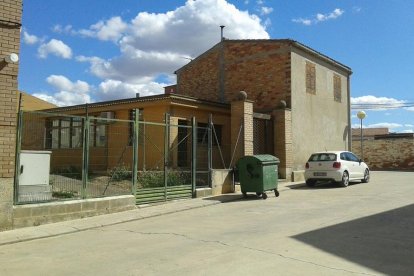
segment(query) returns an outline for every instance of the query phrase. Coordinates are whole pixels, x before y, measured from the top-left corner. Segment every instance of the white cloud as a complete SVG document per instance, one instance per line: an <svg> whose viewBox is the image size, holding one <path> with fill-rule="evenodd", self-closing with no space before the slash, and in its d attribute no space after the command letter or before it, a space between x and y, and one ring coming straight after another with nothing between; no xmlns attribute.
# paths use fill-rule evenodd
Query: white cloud
<svg viewBox="0 0 414 276"><path fill-rule="evenodd" d="M410 124L404 124L404 127L410 128L414 128L414 125Z"/></svg>
<svg viewBox="0 0 414 276"><path fill-rule="evenodd" d="M304 25L308 26L312 25L312 20L308 19L299 18L291 20L296 23L300 23Z"/></svg>
<svg viewBox="0 0 414 276"><path fill-rule="evenodd" d="M352 9L353 13L358 13L362 11L362 8L357 6L354 6Z"/></svg>
<svg viewBox="0 0 414 276"><path fill-rule="evenodd" d="M163 13L140 12L128 22L116 15L108 20L101 20L87 28L76 30L70 25L65 26L57 25L53 27L54 32L94 38L104 41L113 41L119 48L119 55L108 58L92 56L77 56L76 61L89 63L89 72L103 81L95 88L89 87L90 93L82 93L79 97L79 102L84 102L91 99L89 94L93 96L93 100L109 100L134 97L137 92L142 96L164 93L163 86L173 84L175 80L174 71L190 61L185 57L195 57L220 42L220 25L225 25L224 36L231 39L268 39L269 35L266 31L266 26L270 25L270 20L263 22L260 17L247 11L240 10L225 0L187 0L185 4L171 11ZM67 99L65 105L72 104L75 100L71 98L67 92L73 92L71 88L80 84L76 82L54 76L49 78L48 82L60 91L50 97L61 105ZM39 52L39 56L45 57L52 52L48 42ZM272 7L262 10L266 13L271 13ZM54 54L58 55L56 50Z"/></svg>
<svg viewBox="0 0 414 276"><path fill-rule="evenodd" d="M52 54L56 56L61 57L65 59L70 59L72 56L72 52L71 48L61 41L59 40L53 39L48 42L49 43L44 43L39 46L38 51L38 56L41 58L46 58L49 56L48 55Z"/></svg>
<svg viewBox="0 0 414 276"><path fill-rule="evenodd" d="M351 97L351 105L355 108L366 109L370 109L380 111L391 109L400 108L404 107L406 105L406 101L402 100L398 100L393 98L383 97L378 97L370 95L358 97L355 98ZM411 108L407 108L407 110L409 109Z"/></svg>
<svg viewBox="0 0 414 276"><path fill-rule="evenodd" d="M312 18L302 18L292 19L293 22L298 23L309 26L310 25L316 24L322 22L336 19L343 15L343 14L345 11L339 8L337 8L332 11L332 12L324 14L320 13L318 13Z"/></svg>
<svg viewBox="0 0 414 276"><path fill-rule="evenodd" d="M403 133L414 133L414 129L407 129L405 130L400 131Z"/></svg>
<svg viewBox="0 0 414 276"><path fill-rule="evenodd" d="M67 78L65 76L59 75L50 75L46 80L49 84L58 89L61 90L78 93L86 93L90 91L90 88L89 84L83 81L77 80L76 82L72 82Z"/></svg>
<svg viewBox="0 0 414 276"><path fill-rule="evenodd" d="M193 57L197 56L220 41L220 30L219 25L225 25L224 33L225 37L237 39L245 39L270 38L258 16L239 10L233 5L224 0L206 0L200 1L188 0L185 5L164 13L156 13L140 12L125 27L121 18L115 17L105 22L101 21L89 28L84 35L88 35L103 39L119 40L120 55L107 60L94 57L77 57L79 61L90 62L90 72L95 75L105 80L109 79L117 81L122 81L133 84L142 83L143 78L154 81L159 74L171 74L189 61L183 57ZM114 26L119 27L121 31L113 34ZM103 31L106 25L108 31ZM98 33L98 29L101 33L100 38Z"/></svg>
<svg viewBox="0 0 414 276"><path fill-rule="evenodd" d="M68 25L64 26L64 27L58 24L52 28L52 31L56 33L71 34L76 34L76 33L75 29L74 31L72 25Z"/></svg>
<svg viewBox="0 0 414 276"><path fill-rule="evenodd" d="M262 8L261 6L261 15L267 15L273 12L273 8L271 7L267 7L263 6Z"/></svg>
<svg viewBox="0 0 414 276"><path fill-rule="evenodd" d="M23 34L23 41L25 44L32 45L38 43L40 40L37 36L33 35L31 35L26 31L24 29Z"/></svg>
<svg viewBox="0 0 414 276"><path fill-rule="evenodd" d="M334 11L328 14L324 14L318 13L316 16L317 21L320 22L332 19L335 19L341 16L344 12L344 11L338 8L337 7Z"/></svg>
<svg viewBox="0 0 414 276"><path fill-rule="evenodd" d="M58 91L51 95L44 93L37 93L33 94L34 96L57 105L62 106L82 104L91 102L90 92L91 88L89 84L83 81L78 80L75 82L70 81L69 79L64 76L58 75L51 75L45 80Z"/></svg>
<svg viewBox="0 0 414 276"><path fill-rule="evenodd" d="M112 41L116 42L120 38L122 37L123 33L127 28L128 25L118 16L113 17L106 21L100 21L95 24L91 25L89 29L83 29L78 32L82 35L91 37L95 37L101 40L106 41Z"/></svg>
<svg viewBox="0 0 414 276"><path fill-rule="evenodd" d="M391 123L383 122L385 123L381 123L371 124L366 127L369 128L389 128L390 130L398 128L401 128L403 125L396 123Z"/></svg>
<svg viewBox="0 0 414 276"><path fill-rule="evenodd" d="M165 84L161 84L156 82L150 81L145 81L141 84L135 84L127 83L115 80L107 80L103 82L99 85L98 96L100 100L112 100L122 98L130 98L135 97L138 92L142 96L148 96L163 93Z"/></svg>

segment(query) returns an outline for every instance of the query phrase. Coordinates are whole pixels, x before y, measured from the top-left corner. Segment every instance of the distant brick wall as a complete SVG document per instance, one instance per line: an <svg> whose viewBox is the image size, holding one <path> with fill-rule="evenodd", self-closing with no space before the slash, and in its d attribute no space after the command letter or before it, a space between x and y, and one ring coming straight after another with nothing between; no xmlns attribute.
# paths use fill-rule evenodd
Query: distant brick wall
<svg viewBox="0 0 414 276"><path fill-rule="evenodd" d="M187 95L207 100L218 101L230 102L238 99L239 91L246 91L248 95L248 99L254 101L255 110L274 108L280 104L280 100L286 100L290 106L291 80L291 64L289 47L286 42L267 41L239 41L225 40L208 51L191 63L177 72L178 94Z"/></svg>
<svg viewBox="0 0 414 276"><path fill-rule="evenodd" d="M363 159L368 164L371 169L382 170L380 169L388 170L392 169L399 170L414 170L414 138L401 138L399 139L389 139L367 140L363 140ZM361 145L359 141L353 141L351 150L359 156L361 156Z"/></svg>
<svg viewBox="0 0 414 276"><path fill-rule="evenodd" d="M8 178L13 177L14 169L15 128L16 126L17 84L18 64L8 64L4 62L4 57L13 53L19 54L20 36L20 29L19 25L21 22L22 2L17 0L2 0L0 3L0 64L0 178Z"/></svg>

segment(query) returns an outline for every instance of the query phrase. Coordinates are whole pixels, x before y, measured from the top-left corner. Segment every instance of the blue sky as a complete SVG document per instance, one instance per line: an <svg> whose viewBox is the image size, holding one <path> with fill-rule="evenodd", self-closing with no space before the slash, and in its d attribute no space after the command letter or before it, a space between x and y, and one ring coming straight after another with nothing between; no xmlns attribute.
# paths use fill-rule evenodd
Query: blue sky
<svg viewBox="0 0 414 276"><path fill-rule="evenodd" d="M408 0L370 1L355 0L341 1L319 0L196 0L182 1L127 0L111 1L107 0L69 1L44 0L40 1L24 0L20 57L19 89L59 105L69 105L130 97L140 92L141 96L163 93L162 86L175 83L174 71L218 42L220 38L219 25L225 25L224 36L230 39L292 38L352 68L351 91L352 103L366 110L367 117L362 123L367 127L389 127L391 132L414 132L414 16L414 1ZM358 126L359 122L355 115L359 109L352 109L352 125Z"/></svg>

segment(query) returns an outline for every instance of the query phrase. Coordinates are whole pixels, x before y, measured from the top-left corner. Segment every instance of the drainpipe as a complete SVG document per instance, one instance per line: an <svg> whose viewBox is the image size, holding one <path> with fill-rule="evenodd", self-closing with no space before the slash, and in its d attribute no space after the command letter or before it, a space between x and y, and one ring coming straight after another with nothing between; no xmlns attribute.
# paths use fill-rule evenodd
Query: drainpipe
<svg viewBox="0 0 414 276"><path fill-rule="evenodd" d="M348 74L347 81L347 88L348 114L348 151L352 151L352 137L351 118L351 105L350 86L350 79L352 72Z"/></svg>

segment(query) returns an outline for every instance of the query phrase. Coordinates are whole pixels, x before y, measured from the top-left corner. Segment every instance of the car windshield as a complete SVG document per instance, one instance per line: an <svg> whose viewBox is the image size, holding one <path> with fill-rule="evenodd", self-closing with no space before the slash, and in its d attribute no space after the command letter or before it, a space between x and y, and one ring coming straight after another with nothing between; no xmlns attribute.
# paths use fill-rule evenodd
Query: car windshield
<svg viewBox="0 0 414 276"><path fill-rule="evenodd" d="M313 154L309 159L309 161L336 161L336 154L332 153L319 153L317 154Z"/></svg>

